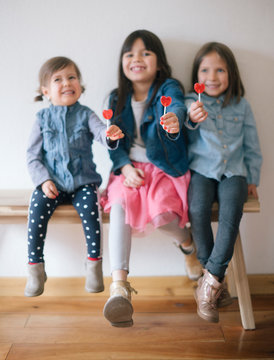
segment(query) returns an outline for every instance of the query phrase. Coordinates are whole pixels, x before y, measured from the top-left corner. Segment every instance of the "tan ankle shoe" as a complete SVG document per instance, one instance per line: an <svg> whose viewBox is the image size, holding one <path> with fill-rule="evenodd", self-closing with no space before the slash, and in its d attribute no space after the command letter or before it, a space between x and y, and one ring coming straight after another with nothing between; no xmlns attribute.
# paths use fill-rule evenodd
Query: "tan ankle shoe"
<svg viewBox="0 0 274 360"><path fill-rule="evenodd" d="M133 308L131 302L131 294L133 291L137 294L136 290L131 287L129 282L125 281L114 281L110 286L110 297L106 303L103 312L106 319L110 321L111 325L119 327L128 327L133 325L132 315L133 313Z"/></svg>
<svg viewBox="0 0 274 360"><path fill-rule="evenodd" d="M219 314L217 308L217 300L220 295L223 288L223 284L217 281L214 276L204 269L203 271L204 275L198 281L198 286L194 293L197 304L197 312L200 317L210 322L219 322Z"/></svg>
<svg viewBox="0 0 274 360"><path fill-rule="evenodd" d="M224 282L223 284L223 288L221 293L217 300L217 308L219 308L227 306L233 303L233 299L230 294L227 287L227 283Z"/></svg>
<svg viewBox="0 0 274 360"><path fill-rule="evenodd" d="M182 244L178 245L178 246L183 253L184 254L185 262L185 267L187 275L190 280L196 281L202 276L203 272L202 273L203 269L202 266L200 262L197 258L196 248L193 239L192 242L192 250L188 251L185 250Z"/></svg>

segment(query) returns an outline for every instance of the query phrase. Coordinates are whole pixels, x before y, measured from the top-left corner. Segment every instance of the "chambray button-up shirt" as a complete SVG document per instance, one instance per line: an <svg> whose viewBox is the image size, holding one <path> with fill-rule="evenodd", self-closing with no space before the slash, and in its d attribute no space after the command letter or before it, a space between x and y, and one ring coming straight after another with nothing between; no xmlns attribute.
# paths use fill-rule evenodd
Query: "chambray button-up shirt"
<svg viewBox="0 0 274 360"><path fill-rule="evenodd" d="M203 122L198 124L191 123L188 116L185 124L188 130L188 146L189 168L209 178L213 178L219 181L223 175L230 177L236 175L246 177L248 184L259 185L260 173L262 159L256 126L253 114L249 104L243 97L238 104L234 98L226 107L222 107L224 99L223 95L218 98L210 97L203 93L201 100L208 115L207 119ZM189 113L190 107L192 102L197 101L198 97L195 93L190 93L185 97L185 102Z"/></svg>

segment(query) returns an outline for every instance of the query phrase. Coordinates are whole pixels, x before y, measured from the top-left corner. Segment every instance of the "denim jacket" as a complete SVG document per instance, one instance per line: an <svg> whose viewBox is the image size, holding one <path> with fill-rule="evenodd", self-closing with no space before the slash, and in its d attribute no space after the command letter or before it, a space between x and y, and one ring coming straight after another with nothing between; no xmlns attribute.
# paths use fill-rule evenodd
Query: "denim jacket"
<svg viewBox="0 0 274 360"><path fill-rule="evenodd" d="M94 139L102 144L107 146L107 142L105 133L106 127L93 111L78 102L71 106L53 106L40 110L37 115L37 118L32 130L27 151L27 163L30 174L34 184L37 187L47 180L52 180L58 189L70 193L82 185L93 183L99 186L102 180L100 175L96 171L96 166L93 160L92 148L91 147ZM117 147L116 141L107 148Z"/></svg>
<svg viewBox="0 0 274 360"><path fill-rule="evenodd" d="M178 177L184 175L188 169L187 155L186 151L184 135L182 133L182 129L186 114L186 108L184 104L184 96L178 82L173 79L167 79L161 86L149 107L145 110L140 128L140 133L146 147L146 154L150 162L166 173L174 177ZM131 104L131 98L132 94L129 94L126 100L126 103L122 113L114 118L113 122L119 126L125 134L125 138L120 140L118 148L110 152L110 157L113 162L113 170L116 175L120 173L120 168L127 164L132 164L129 156L129 152L134 140L135 132L135 122ZM174 112L178 117L181 131L174 136L166 132L160 124L160 118L163 114L164 109L160 101L161 96L171 96L172 100L171 105L167 107L167 112ZM113 92L110 98L109 105L114 111L117 103L117 95ZM152 86L149 91L147 100L147 104L150 102L154 87Z"/></svg>
<svg viewBox="0 0 274 360"><path fill-rule="evenodd" d="M242 97L238 104L234 98L227 106L223 107L224 95L217 98L211 97L203 94L201 99L208 114L208 118L203 122L196 125L187 119L186 125L188 129L188 155L191 169L209 178L213 178L219 181L223 175L230 177L234 175L243 176L247 178L248 184L259 185L260 173L262 159L257 131L254 117L249 103ZM186 103L188 110L192 102L197 101L197 96L194 92L186 96Z"/></svg>

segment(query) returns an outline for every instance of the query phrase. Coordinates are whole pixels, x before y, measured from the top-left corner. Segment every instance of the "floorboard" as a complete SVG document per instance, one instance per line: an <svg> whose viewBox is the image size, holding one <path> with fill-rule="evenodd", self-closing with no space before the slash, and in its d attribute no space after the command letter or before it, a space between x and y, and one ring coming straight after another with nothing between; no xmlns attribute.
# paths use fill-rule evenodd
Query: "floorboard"
<svg viewBox="0 0 274 360"><path fill-rule="evenodd" d="M225 308L220 309L220 322L216 324L206 322L196 315L196 304L192 295L194 283L190 283L184 279L174 279L169 282L163 279L156 279L153 283L156 288L152 288L148 279L137 279L134 284L139 291L133 298L134 314L134 326L130 328L114 328L104 318L102 312L104 304L108 297L108 291L98 294L82 294L82 279L68 279L63 283L63 289L58 288L58 278L50 286L50 295L46 293L36 298L27 298L18 292L15 296L14 287L11 280L11 289L9 293L7 281L5 288L5 296L0 296L0 360L118 360L160 360L183 359L191 360L206 359L274 359L274 292L264 293L260 284L258 293L252 294L252 301L256 326L256 330L250 331L243 330L239 311L238 300L234 299L232 304ZM267 278L271 290L272 279ZM75 293L72 284L76 287ZM183 283L184 289L180 289Z"/></svg>

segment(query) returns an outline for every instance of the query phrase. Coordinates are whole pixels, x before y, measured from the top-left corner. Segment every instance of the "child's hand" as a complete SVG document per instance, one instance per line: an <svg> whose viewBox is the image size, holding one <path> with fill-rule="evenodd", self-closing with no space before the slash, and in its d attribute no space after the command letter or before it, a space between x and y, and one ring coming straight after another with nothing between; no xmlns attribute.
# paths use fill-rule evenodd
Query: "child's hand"
<svg viewBox="0 0 274 360"><path fill-rule="evenodd" d="M128 187L137 188L143 185L144 185L144 173L141 169L135 168L130 164L126 164L121 170L121 171L125 178L124 183L125 186Z"/></svg>
<svg viewBox="0 0 274 360"><path fill-rule="evenodd" d="M257 199L258 199L258 195L256 185L254 184L248 184L248 195L252 195Z"/></svg>
<svg viewBox="0 0 274 360"><path fill-rule="evenodd" d="M205 110L202 102L196 101L198 102L194 102L191 104L189 116L190 116L190 120L195 123L199 123L205 121L208 115L208 114Z"/></svg>
<svg viewBox="0 0 274 360"><path fill-rule="evenodd" d="M42 185L42 190L47 197L51 199L55 199L59 194L57 189L55 185L51 180L46 180Z"/></svg>
<svg viewBox="0 0 274 360"><path fill-rule="evenodd" d="M162 125L163 129L170 133L174 134L179 132L180 128L179 121L175 113L169 112L161 117L160 120L161 120L160 123Z"/></svg>
<svg viewBox="0 0 274 360"><path fill-rule="evenodd" d="M108 137L113 141L120 139L124 137L124 135L122 131L119 127L115 125L111 125L106 132L106 136Z"/></svg>

